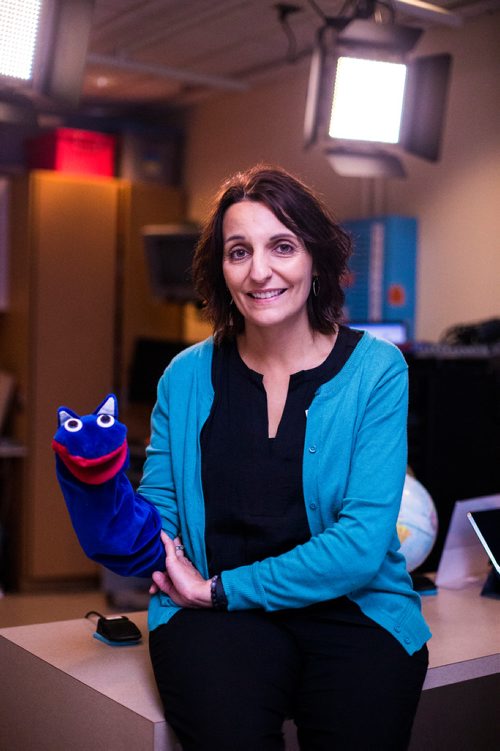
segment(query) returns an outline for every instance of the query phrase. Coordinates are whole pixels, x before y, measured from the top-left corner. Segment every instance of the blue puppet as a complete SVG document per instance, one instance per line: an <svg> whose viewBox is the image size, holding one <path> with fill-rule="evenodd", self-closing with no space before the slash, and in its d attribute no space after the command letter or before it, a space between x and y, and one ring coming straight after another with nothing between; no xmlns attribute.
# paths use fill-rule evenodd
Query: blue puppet
<svg viewBox="0 0 500 751"><path fill-rule="evenodd" d="M161 523L160 515L155 507L134 490L126 474L128 463L127 429L118 419L117 398L110 393L99 405L93 413L81 416L65 406L58 408L58 428L51 443L56 456L56 474L75 530L82 548L89 557L121 575L149 576L153 571L164 568L164 549L160 539Z"/></svg>
<svg viewBox="0 0 500 751"><path fill-rule="evenodd" d="M118 413L116 397L110 393L91 415L80 416L66 407L59 407L58 412L59 428L54 437L52 445L54 450L71 474L82 482L92 484L100 484L112 478L125 466L128 456L127 439L126 441L127 428L117 420Z"/></svg>

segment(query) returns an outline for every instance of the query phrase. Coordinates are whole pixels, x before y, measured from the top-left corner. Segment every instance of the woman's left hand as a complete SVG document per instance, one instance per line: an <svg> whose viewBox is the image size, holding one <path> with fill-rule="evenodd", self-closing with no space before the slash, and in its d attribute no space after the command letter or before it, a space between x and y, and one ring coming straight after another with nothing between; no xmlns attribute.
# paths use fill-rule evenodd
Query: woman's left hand
<svg viewBox="0 0 500 751"><path fill-rule="evenodd" d="M170 539L163 530L160 537L165 547L166 557L166 572L155 571L152 576L154 583L149 590L152 595L159 590L168 595L174 603L183 607L196 608L208 608L212 606L210 587L210 580L205 580L184 554L184 550L180 538Z"/></svg>

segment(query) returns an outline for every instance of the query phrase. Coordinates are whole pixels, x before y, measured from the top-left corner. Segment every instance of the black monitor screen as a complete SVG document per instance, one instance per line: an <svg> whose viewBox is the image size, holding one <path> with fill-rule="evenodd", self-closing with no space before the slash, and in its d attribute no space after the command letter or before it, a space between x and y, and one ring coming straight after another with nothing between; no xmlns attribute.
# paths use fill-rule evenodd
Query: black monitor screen
<svg viewBox="0 0 500 751"><path fill-rule="evenodd" d="M140 338L136 340L129 375L128 399L131 403L140 403L152 406L156 400L158 382L165 369L172 359L187 346L185 342L160 340L156 339Z"/></svg>
<svg viewBox="0 0 500 751"><path fill-rule="evenodd" d="M149 274L151 289L154 296L159 299L182 302L195 301L197 297L191 281L191 266L196 245L199 238L199 231L193 227L181 225L157 225L143 227L143 237L146 263Z"/></svg>

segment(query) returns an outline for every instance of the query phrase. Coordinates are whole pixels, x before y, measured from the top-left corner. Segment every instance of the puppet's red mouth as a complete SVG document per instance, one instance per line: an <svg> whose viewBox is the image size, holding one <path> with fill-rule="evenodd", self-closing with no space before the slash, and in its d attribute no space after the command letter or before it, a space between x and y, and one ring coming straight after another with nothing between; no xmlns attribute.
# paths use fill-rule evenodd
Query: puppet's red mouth
<svg viewBox="0 0 500 751"><path fill-rule="evenodd" d="M100 484L105 482L115 476L118 471L123 467L127 457L127 444L126 440L115 450L105 455L94 458L87 458L70 454L67 448L57 441L53 440L52 447L72 474L81 481L90 484Z"/></svg>

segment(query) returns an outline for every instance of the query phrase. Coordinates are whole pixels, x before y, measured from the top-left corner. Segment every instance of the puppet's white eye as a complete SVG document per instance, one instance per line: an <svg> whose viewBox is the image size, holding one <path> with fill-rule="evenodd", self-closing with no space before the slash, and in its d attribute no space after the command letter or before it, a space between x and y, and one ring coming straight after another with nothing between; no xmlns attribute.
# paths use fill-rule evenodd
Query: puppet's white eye
<svg viewBox="0 0 500 751"><path fill-rule="evenodd" d="M110 426L114 425L115 421L114 417L108 414L102 414L97 417L97 423L100 427L107 428L112 427Z"/></svg>
<svg viewBox="0 0 500 751"><path fill-rule="evenodd" d="M64 428L69 432L78 432L82 427L83 426L82 421L76 418L69 418L64 424Z"/></svg>

